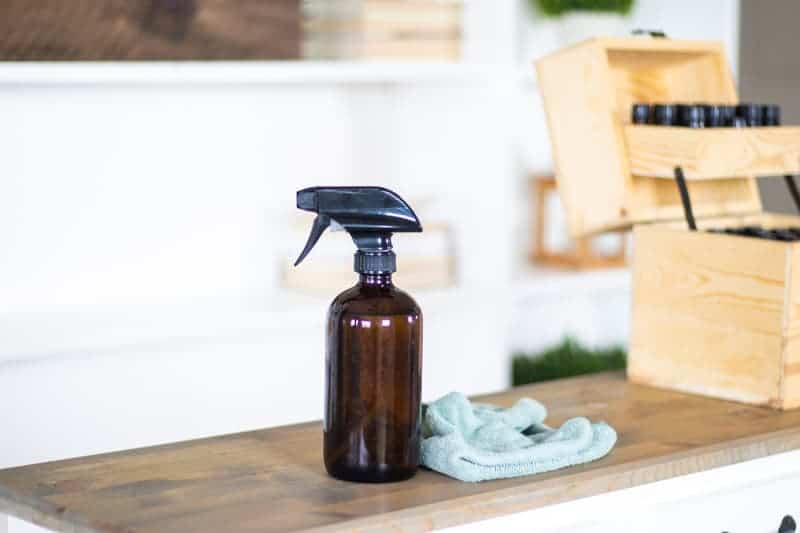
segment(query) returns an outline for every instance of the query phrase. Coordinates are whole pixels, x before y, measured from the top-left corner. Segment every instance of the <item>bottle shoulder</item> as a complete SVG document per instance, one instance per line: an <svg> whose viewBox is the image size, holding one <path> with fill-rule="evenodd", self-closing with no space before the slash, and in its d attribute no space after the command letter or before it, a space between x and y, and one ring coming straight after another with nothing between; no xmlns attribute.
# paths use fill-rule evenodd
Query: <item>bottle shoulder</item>
<svg viewBox="0 0 800 533"><path fill-rule="evenodd" d="M332 302L330 306L330 312L340 314L346 313L364 315L393 315L402 314L421 315L421 309L414 299L406 292L394 286L384 287L372 287L358 284L339 294Z"/></svg>

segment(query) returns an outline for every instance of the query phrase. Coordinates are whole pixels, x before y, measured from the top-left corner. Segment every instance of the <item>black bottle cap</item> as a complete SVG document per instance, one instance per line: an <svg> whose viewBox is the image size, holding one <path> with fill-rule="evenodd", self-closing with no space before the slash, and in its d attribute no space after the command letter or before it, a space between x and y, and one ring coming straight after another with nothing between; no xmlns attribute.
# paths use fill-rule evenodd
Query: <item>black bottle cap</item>
<svg viewBox="0 0 800 533"><path fill-rule="evenodd" d="M678 124L678 115L676 105L672 104L655 104L653 107L653 123L658 125L667 126L673 126Z"/></svg>
<svg viewBox="0 0 800 533"><path fill-rule="evenodd" d="M359 250L354 254L354 271L363 274L390 273L396 272L396 256L393 251L377 253L366 252Z"/></svg>
<svg viewBox="0 0 800 533"><path fill-rule="evenodd" d="M762 108L763 126L779 126L781 123L781 116L780 107L775 104L764 104Z"/></svg>
<svg viewBox="0 0 800 533"><path fill-rule="evenodd" d="M740 228L741 235L752 236L758 236L758 234L764 230L759 226L745 226Z"/></svg>
<svg viewBox="0 0 800 533"><path fill-rule="evenodd" d="M706 123L709 112L710 104L699 102L698 102L694 104L694 105L700 108L702 113L704 123Z"/></svg>
<svg viewBox="0 0 800 533"><path fill-rule="evenodd" d="M687 113L688 104L678 103L680 104L675 104L676 116L676 125L680 126L684 126L688 125L683 121Z"/></svg>
<svg viewBox="0 0 800 533"><path fill-rule="evenodd" d="M680 121L681 125L684 126L694 128L703 128L705 125L704 119L705 113L703 105L686 105L681 108L682 114Z"/></svg>
<svg viewBox="0 0 800 533"><path fill-rule="evenodd" d="M651 122L651 107L649 104L639 103L635 103L632 107L632 124L647 124Z"/></svg>
<svg viewBox="0 0 800 533"><path fill-rule="evenodd" d="M756 127L763 125L762 107L757 104L747 104L739 104L736 109L737 117L743 118L747 126Z"/></svg>
<svg viewBox="0 0 800 533"><path fill-rule="evenodd" d="M723 122L722 126L729 127L733 126L733 122L736 115L736 106L727 104L719 106L723 117Z"/></svg>
<svg viewBox="0 0 800 533"><path fill-rule="evenodd" d="M706 105L704 108L704 118L705 126L715 128L726 126L727 122L725 106L721 105Z"/></svg>

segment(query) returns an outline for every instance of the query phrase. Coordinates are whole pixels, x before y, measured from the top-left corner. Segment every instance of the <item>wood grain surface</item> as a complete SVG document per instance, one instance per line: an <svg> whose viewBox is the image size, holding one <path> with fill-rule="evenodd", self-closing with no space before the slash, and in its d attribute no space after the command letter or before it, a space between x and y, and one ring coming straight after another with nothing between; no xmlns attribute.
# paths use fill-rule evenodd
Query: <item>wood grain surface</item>
<svg viewBox="0 0 800 533"><path fill-rule="evenodd" d="M788 257L790 272L787 287L787 299L785 303L783 331L784 343L782 355L782 365L783 373L781 383L780 395L786 408L800 408L800 246L793 246Z"/></svg>
<svg viewBox="0 0 800 533"><path fill-rule="evenodd" d="M62 532L215 532L312 530L317 531L381 531L391 528L404 531L424 531L508 514L587 496L630 487L800 448L800 411L782 412L630 384L621 373L609 373L518 388L481 398L507 407L523 395L537 398L550 408L550 422L556 424L576 415L606 420L619 431L619 442L610 455L594 463L541 475L475 484L459 482L425 469L410 481L383 485L355 484L334 480L325 474L321 459L321 426L317 422L3 470L0 474L0 510Z"/></svg>
<svg viewBox="0 0 800 533"><path fill-rule="evenodd" d="M781 355L783 343L784 301L786 292L787 258L791 243L687 231L675 231L657 227L635 227L632 334L628 370L629 376L639 382L751 403L781 407L779 388L782 372Z"/></svg>
<svg viewBox="0 0 800 533"><path fill-rule="evenodd" d="M553 153L556 180L565 210L570 234L574 238L632 224L628 218L630 178L627 155L624 150L621 127L611 111L614 100L614 81L609 68L603 41L594 40L578 46L568 48L541 59L536 63L537 77L543 101Z"/></svg>
<svg viewBox="0 0 800 533"><path fill-rule="evenodd" d="M800 246L794 243L688 231L660 225L635 227L635 247L633 265L633 317L628 369L629 378L639 383L783 409L800 408L800 272ZM735 221L701 220L701 229L759 225L767 228L800 226L800 216L762 214Z"/></svg>
<svg viewBox="0 0 800 533"><path fill-rule="evenodd" d="M0 60L150 60L173 59L187 60L226 59L299 59L301 40L300 0L3 0L0 4Z"/></svg>
<svg viewBox="0 0 800 533"><path fill-rule="evenodd" d="M650 176L674 179L674 167L682 165L687 179L728 179L732 176L768 176L800 173L800 127L718 128L699 129L638 125L625 126L625 136L630 160L631 172L635 175Z"/></svg>

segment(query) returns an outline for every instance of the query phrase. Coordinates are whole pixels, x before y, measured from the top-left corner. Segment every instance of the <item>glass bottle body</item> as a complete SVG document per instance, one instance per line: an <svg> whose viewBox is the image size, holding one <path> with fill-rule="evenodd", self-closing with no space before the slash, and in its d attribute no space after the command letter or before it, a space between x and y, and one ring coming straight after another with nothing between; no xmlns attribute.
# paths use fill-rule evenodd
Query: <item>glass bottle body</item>
<svg viewBox="0 0 800 533"><path fill-rule="evenodd" d="M412 298L392 284L390 274L362 275L358 284L337 296L329 310L327 326L325 415L324 420L324 461L328 473L334 477L350 481L379 482L397 481L410 478L415 474L419 461L422 334L422 316L420 308Z"/></svg>

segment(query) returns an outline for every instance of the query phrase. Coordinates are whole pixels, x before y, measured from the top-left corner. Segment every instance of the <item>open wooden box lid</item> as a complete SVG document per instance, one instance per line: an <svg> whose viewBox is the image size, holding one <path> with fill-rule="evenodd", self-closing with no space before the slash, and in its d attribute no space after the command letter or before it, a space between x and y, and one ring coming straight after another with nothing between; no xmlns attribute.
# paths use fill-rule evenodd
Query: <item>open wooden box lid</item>
<svg viewBox="0 0 800 533"><path fill-rule="evenodd" d="M572 236L581 236L630 227L634 224L682 219L683 212L673 170L679 164L684 170L695 214L699 218L752 214L762 210L755 176L800 173L800 127L785 127L697 129L630 124L632 103L704 102L713 103L738 103L737 92L721 43L642 38L595 38L552 54L537 61L538 78L547 116L558 184Z"/></svg>

